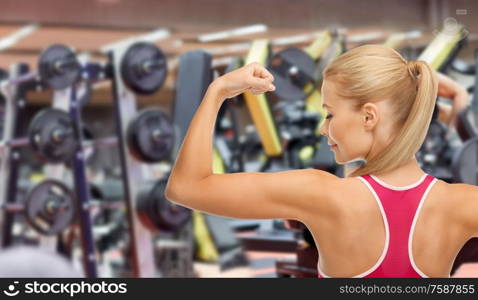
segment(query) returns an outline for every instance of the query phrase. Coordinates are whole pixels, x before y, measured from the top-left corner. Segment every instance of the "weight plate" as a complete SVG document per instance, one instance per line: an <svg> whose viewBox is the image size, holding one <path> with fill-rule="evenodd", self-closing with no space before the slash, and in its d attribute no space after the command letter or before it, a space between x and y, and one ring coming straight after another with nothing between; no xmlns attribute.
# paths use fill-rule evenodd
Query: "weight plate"
<svg viewBox="0 0 478 300"><path fill-rule="evenodd" d="M282 100L303 100L308 96L308 92L303 91L309 83L312 87L311 91L315 90L316 84L314 78L314 74L316 65L313 59L305 52L297 48L288 48L275 54L270 61L268 68L274 77L276 89L273 93L278 96Z"/></svg>
<svg viewBox="0 0 478 300"><path fill-rule="evenodd" d="M43 181L32 188L27 195L25 203L25 213L28 223L37 231L41 234L48 235L55 235L60 233L70 226L75 216L75 200L72 191L60 181L50 179Z"/></svg>
<svg viewBox="0 0 478 300"><path fill-rule="evenodd" d="M121 64L121 75L126 85L132 90L137 93L146 95L155 93L163 84L167 75L167 65L166 58L160 49L153 44L143 42L139 42L134 44L127 50L122 59Z"/></svg>
<svg viewBox="0 0 478 300"><path fill-rule="evenodd" d="M452 171L456 182L466 183L467 184L478 185L478 138L474 137L463 144L462 148L457 152L453 158L452 167Z"/></svg>
<svg viewBox="0 0 478 300"><path fill-rule="evenodd" d="M127 139L130 151L133 156L140 161L147 162L158 162L162 160L168 159L174 146L174 129L172 123L167 115L158 109L151 108L138 113L138 114L129 124L127 132Z"/></svg>
<svg viewBox="0 0 478 300"><path fill-rule="evenodd" d="M150 229L155 231L159 230L171 232L175 232L183 228L190 219L191 213L189 209L175 204L166 199L164 194L167 183L167 178L148 185L140 194L137 199L137 209L138 215L143 224Z"/></svg>
<svg viewBox="0 0 478 300"><path fill-rule="evenodd" d="M48 108L49 109L44 109L37 113L31 122L28 130L28 134L31 147L40 159L53 163L62 163L72 159L77 148L77 141L74 135L73 126L73 120L67 112L58 109Z"/></svg>
<svg viewBox="0 0 478 300"><path fill-rule="evenodd" d="M80 64L76 57L75 53L69 48L63 45L55 44L44 50L40 55L38 68L41 80L53 89L58 90L64 89L76 82L80 76L81 68Z"/></svg>

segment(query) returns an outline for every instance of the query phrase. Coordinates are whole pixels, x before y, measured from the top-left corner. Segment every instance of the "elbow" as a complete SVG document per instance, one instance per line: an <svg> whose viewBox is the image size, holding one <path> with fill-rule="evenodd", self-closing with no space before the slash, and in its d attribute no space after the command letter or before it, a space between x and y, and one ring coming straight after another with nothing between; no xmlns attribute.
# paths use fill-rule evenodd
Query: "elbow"
<svg viewBox="0 0 478 300"><path fill-rule="evenodd" d="M168 181L165 188L164 195L166 199L170 201L183 206L192 207L199 199L198 195L195 191L199 191L200 189L197 181L190 180L179 178L169 177Z"/></svg>
<svg viewBox="0 0 478 300"><path fill-rule="evenodd" d="M180 187L179 187L173 182L172 182L171 178L169 178L165 189L164 195L166 198L168 200L175 203L180 203L180 202L181 196L180 198L179 193Z"/></svg>
<svg viewBox="0 0 478 300"><path fill-rule="evenodd" d="M192 184L190 182L171 177L170 176L167 183L165 188L164 195L168 201L184 206L188 206L193 199L194 199L194 195L190 193Z"/></svg>

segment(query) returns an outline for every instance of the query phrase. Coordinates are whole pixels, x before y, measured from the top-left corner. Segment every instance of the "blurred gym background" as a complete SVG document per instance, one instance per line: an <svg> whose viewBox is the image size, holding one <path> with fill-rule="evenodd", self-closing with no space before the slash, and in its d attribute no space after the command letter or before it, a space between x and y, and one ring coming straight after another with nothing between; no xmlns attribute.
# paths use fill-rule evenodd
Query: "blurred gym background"
<svg viewBox="0 0 478 300"><path fill-rule="evenodd" d="M307 47L326 29L341 33L347 49L363 44L382 43L393 34L406 33L411 34L402 40L400 48L412 58L425 48L446 25L463 24L466 41L455 58L469 64L475 64L474 50L478 48L478 2L470 0L449 1L445 0L390 1L368 0L363 1L287 0L196 1L188 0L140 0L136 1L116 0L85 0L81 1L57 0L30 1L26 0L1 0L0 5L0 68L8 70L14 63L27 63L34 72L37 68L37 59L44 49L53 44L64 44L74 49L78 56L95 61L107 61L107 50L117 45L142 37L157 45L167 57L168 69L166 81L159 91L149 96L138 95L137 99L139 108L155 106L172 115L180 56L189 51L203 49L212 55L212 67L221 74L235 58L246 56L254 40L265 39L272 41L272 51L277 52L287 47ZM205 222L210 237L198 243L201 233L196 232L191 251L173 253L158 248L173 249L175 244L157 243L156 257L160 276L173 277L246 277L311 276L309 267L314 265L298 255L297 247L309 239L300 226L285 226L282 221L261 220L255 221L219 220L212 217ZM105 81L95 85L88 103L84 109L83 117L89 131L99 136L105 136L115 128L112 104L111 82ZM127 262L129 253L124 244L128 243L127 232L111 231L112 239L104 238L97 243L113 243L105 247L98 274L103 277L131 276L131 267ZM122 191L115 181L108 182L105 177L119 177L119 161L117 149L99 149L90 163L92 178L105 184L98 188L98 193L107 198L120 200ZM40 109L51 104L52 91L29 92L27 113L31 116ZM240 136L248 135L251 121L246 105L235 103ZM455 272L453 276L478 277L478 267L474 261L478 248L473 248L470 259ZM26 155L27 167L21 170L21 175L28 179L40 166L35 157ZM474 85L474 78L450 69L448 75L467 87ZM72 258L75 270L82 271L82 265L79 253ZM209 251L206 245L208 241L214 249ZM263 232L269 233L255 240ZM167 165L158 167L161 172ZM19 125L29 127L27 123Z"/></svg>

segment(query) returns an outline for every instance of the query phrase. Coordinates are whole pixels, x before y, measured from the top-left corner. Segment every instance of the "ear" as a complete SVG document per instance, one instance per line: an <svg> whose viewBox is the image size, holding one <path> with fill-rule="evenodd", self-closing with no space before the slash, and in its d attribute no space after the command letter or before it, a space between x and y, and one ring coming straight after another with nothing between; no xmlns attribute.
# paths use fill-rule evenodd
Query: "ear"
<svg viewBox="0 0 478 300"><path fill-rule="evenodd" d="M379 120L379 110L378 106L372 103L367 103L362 106L361 111L364 126L366 130L370 130L374 129L377 124Z"/></svg>

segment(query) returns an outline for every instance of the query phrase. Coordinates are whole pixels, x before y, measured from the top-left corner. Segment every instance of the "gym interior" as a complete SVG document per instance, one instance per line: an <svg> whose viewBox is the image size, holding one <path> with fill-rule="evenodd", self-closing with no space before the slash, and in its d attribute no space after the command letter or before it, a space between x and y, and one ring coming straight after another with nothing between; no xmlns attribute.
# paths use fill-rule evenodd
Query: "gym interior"
<svg viewBox="0 0 478 300"><path fill-rule="evenodd" d="M224 102L219 111L214 129L213 173L266 172L314 168L344 177L344 167L335 162L333 153L318 129L326 117L321 101L322 72L329 63L346 51L365 44L382 44L393 48L407 59L426 61L434 70L447 76L465 91L469 102L460 112L455 123L449 122L447 113L435 113L417 160L425 172L446 182L478 185L478 133L477 129L478 107L478 2L469 0L367 1L287 0L197 1L187 0L139 1L109 0L60 1L2 0L0 12L0 87L1 115L0 198L0 277L81 277L96 278L127 277L269 277L317 278L318 251L313 237L305 225L293 220L244 220L221 217L174 204L166 199L165 190L169 175L189 125L209 85L215 78L255 61L265 66L275 77L276 91L258 95L239 95ZM478 277L478 239L472 238L464 244L451 269L451 277ZM454 112L453 97L437 97L437 103L449 114Z"/></svg>

